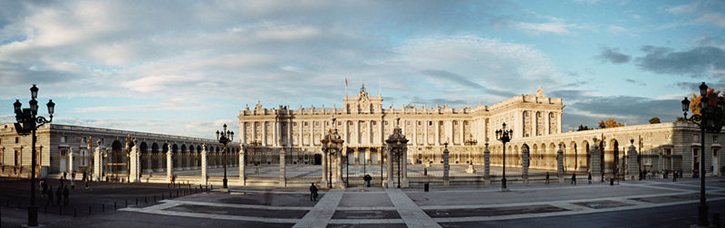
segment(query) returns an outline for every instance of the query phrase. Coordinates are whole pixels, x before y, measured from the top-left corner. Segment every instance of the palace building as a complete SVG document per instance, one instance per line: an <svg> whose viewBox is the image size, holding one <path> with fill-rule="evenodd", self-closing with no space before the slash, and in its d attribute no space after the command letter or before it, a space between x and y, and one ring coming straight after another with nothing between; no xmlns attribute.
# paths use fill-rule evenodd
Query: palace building
<svg viewBox="0 0 725 228"><path fill-rule="evenodd" d="M336 128L345 141L343 153L349 164L379 164L384 155L384 139L393 132L394 127L399 124L408 140L407 164L443 164L443 146L448 143L451 164L469 164L479 166L484 163L483 152L487 147L491 152L491 165L502 165L502 144L495 139L494 132L506 124L507 129L513 129L512 141L507 144L507 165L546 170L556 170L561 156L563 171L591 171L595 166L596 172L611 173L615 170L623 175L630 172L633 160L640 171L654 171L675 170L690 174L699 167L699 129L695 124L680 122L630 126L562 133L562 114L564 106L561 98L546 97L540 87L534 95L523 94L489 106L454 108L444 105L433 107L420 107L409 105L400 108L384 107L382 96L371 96L363 85L357 96L344 96L342 108L326 108L312 107L293 110L286 106L267 109L259 101L254 108L245 107L239 114L239 120L242 145L246 147L248 164L274 164L279 162L279 154L285 153L286 164L320 164L322 154L320 140L330 128ZM721 147L720 142L725 134L710 134L706 139L706 167L710 167L708 172L719 176L724 159L718 153ZM589 151L596 146L599 151L594 159ZM636 150L634 154L629 154L630 145ZM334 116L336 123L331 123Z"/></svg>
<svg viewBox="0 0 725 228"><path fill-rule="evenodd" d="M199 169L202 173L194 177L183 177L207 183L207 168L221 167L226 156L229 166L239 167L239 183L243 185L259 183L259 179L247 183L246 165L253 165L256 173L261 165L280 165L279 180L259 177L267 181L277 181L280 186L285 186L288 181L286 167L319 165L323 163L320 141L330 129L337 129L344 142L342 154L348 165L381 165L383 160L387 160L384 141L398 126L409 141L404 165L439 166L444 163L443 150L448 147L450 165L468 165L470 170L490 170L486 167L503 165L504 149L502 143L495 138L495 132L504 126L513 130L512 140L506 144L506 166L555 172L559 174L572 171L587 172L600 177L617 173L631 178L643 171L661 172L678 171L691 176L700 166L700 158L704 158L708 175L720 175L724 168L725 160L720 154L725 133L707 134L704 142L700 142L700 129L696 124L681 121L570 132L562 132L562 116L564 105L561 98L546 97L540 87L534 95L522 94L492 105L455 108L444 105L429 107L409 105L398 108L385 107L382 96L371 96L363 85L356 96L344 96L342 108L326 108L312 107L293 110L286 106L266 108L259 101L254 108L245 107L239 114L239 138L226 149L214 140L139 132L54 124L44 126L38 130L37 163L39 176L58 176L64 173L86 172L94 179L117 178L135 181L147 181L166 182L175 176L174 171ZM30 136L18 136L12 124L2 124L0 128L0 176L29 177L31 158ZM291 176L289 180L307 184L307 180L300 176ZM468 173L470 178L482 178L488 174ZM705 151L701 151L701 143L705 143Z"/></svg>
<svg viewBox="0 0 725 228"><path fill-rule="evenodd" d="M433 107L419 107L410 105L400 108L384 107L382 96L371 96L363 85L357 96L345 96L343 108L322 108L312 107L293 110L283 105L273 109L264 108L260 102L252 109L246 107L239 115L239 120L242 144L260 147L258 156L252 156L248 158L263 163L274 163L276 156L264 156L275 154L274 150L284 149L292 153L290 158L293 164L318 164L321 144L320 140L332 126L331 119L336 118L336 127L345 141L345 151L351 164L377 164L381 160L384 138L393 133L398 117L400 126L409 140L408 162L413 164L430 163L438 163L442 161L441 152L446 142L451 151L458 151L452 156L451 163L480 163L479 149L486 141L494 141L494 131L500 128L503 123L514 130L513 138L524 138L557 134L561 133L561 119L564 106L561 99L545 97L541 88L536 95L520 95L490 106L455 108L444 105Z"/></svg>

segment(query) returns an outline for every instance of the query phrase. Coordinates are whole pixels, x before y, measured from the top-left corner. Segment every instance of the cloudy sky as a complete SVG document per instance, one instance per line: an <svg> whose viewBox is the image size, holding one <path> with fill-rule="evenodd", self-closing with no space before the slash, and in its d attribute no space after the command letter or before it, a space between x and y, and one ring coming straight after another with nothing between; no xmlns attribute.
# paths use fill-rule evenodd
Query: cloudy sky
<svg viewBox="0 0 725 228"><path fill-rule="evenodd" d="M20 97L26 106L31 84L38 84L42 104L51 98L57 103L55 123L59 123L208 137L225 122L233 124L240 109L261 100L266 107L281 105L341 107L345 77L350 81L350 91L357 91L363 82L374 95L381 90L387 106L410 104L432 106L445 103L456 107L492 104L517 94L534 94L537 87L542 85L547 96L562 97L565 103L564 130L583 124L594 125L598 120L613 117L628 124L644 123L655 115L669 122L679 115L679 100L696 90L697 83L705 81L718 88L725 87L725 3L721 1L608 1L586 0L544 1L285 1L36 1L2 1L0 7L0 105L0 122L13 122L12 102Z"/></svg>

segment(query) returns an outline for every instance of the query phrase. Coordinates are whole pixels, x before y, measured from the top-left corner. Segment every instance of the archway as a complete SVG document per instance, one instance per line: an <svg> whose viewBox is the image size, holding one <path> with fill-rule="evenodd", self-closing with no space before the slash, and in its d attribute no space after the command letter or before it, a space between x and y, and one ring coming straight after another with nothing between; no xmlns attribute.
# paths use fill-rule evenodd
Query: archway
<svg viewBox="0 0 725 228"><path fill-rule="evenodd" d="M148 146L146 142L141 142L139 146L140 158L139 160L141 172L148 172L150 168L151 164L151 158L150 154L148 150Z"/></svg>
<svg viewBox="0 0 725 228"><path fill-rule="evenodd" d="M152 157L150 158L152 162L151 163L151 172L158 171L160 168L160 153L158 144L154 142L151 147L151 155Z"/></svg>
<svg viewBox="0 0 725 228"><path fill-rule="evenodd" d="M320 154L314 154L314 165L321 165L322 163L322 155Z"/></svg>
<svg viewBox="0 0 725 228"><path fill-rule="evenodd" d="M125 154L122 149L122 143L116 139L112 144L111 149L111 154L109 155L109 159L107 163L108 168L108 173L113 175L116 178L117 174L124 173L127 168L126 164L124 162L125 158Z"/></svg>

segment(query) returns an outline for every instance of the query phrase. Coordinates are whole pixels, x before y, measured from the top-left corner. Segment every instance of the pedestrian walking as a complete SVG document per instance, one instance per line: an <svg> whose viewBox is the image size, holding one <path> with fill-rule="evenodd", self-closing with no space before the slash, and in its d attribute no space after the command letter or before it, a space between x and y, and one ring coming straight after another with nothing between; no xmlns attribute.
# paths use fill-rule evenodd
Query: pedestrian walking
<svg viewBox="0 0 725 228"><path fill-rule="evenodd" d="M53 195L53 190L52 186L49 186L49 191L47 191L47 195L48 201L46 202L46 206L50 205L51 206L55 205L54 204Z"/></svg>
<svg viewBox="0 0 725 228"><path fill-rule="evenodd" d="M74 189L75 185L74 183L75 177L75 172L71 172L71 179L70 181L71 189Z"/></svg>
<svg viewBox="0 0 725 228"><path fill-rule="evenodd" d="M44 178L41 182L42 194L45 195L47 194L48 189L48 185L46 180Z"/></svg>
<svg viewBox="0 0 725 228"><path fill-rule="evenodd" d="M315 186L314 181L309 188L310 192L310 200L313 201L317 201L318 192L318 188Z"/></svg>
<svg viewBox="0 0 725 228"><path fill-rule="evenodd" d="M576 185L576 173L573 173L572 176L571 180L571 184Z"/></svg>
<svg viewBox="0 0 725 228"><path fill-rule="evenodd" d="M55 196L57 197L57 201L56 205L61 206L62 204L62 194L63 190L61 189L63 189L62 185L58 187L55 193L56 194Z"/></svg>
<svg viewBox="0 0 725 228"><path fill-rule="evenodd" d="M588 184L591 184L592 183L592 179L591 172L589 172L588 175Z"/></svg>
<svg viewBox="0 0 725 228"><path fill-rule="evenodd" d="M550 177L549 172L546 172L546 175L545 184L549 184L549 181Z"/></svg>
<svg viewBox="0 0 725 228"><path fill-rule="evenodd" d="M63 189L64 205L66 205L66 207L69 203L69 190L68 186L65 186Z"/></svg>

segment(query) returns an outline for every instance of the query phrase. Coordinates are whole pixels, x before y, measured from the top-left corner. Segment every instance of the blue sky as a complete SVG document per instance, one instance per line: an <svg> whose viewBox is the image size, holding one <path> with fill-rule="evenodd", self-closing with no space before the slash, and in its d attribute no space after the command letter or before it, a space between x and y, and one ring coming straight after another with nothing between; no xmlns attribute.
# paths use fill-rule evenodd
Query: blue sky
<svg viewBox="0 0 725 228"><path fill-rule="evenodd" d="M362 82L376 95L381 88L387 106L411 104L429 107L444 104L459 107L494 103L518 94L532 94L541 85L548 96L563 98L565 103L564 131L580 124L593 125L599 120L612 117L628 124L641 124L656 115L669 122L679 115L679 99L695 90L702 80L719 89L725 88L725 4L721 1L608 1L586 0L556 1L500 1L198 1L62 1L58 2L0 1L0 105L0 122L13 122L12 103L18 97L27 105L31 83L39 84L41 103L51 98L57 103L55 123L72 124L194 136L209 138L224 123L234 124L239 110L260 100L267 108L288 104L291 108L341 105L345 78L350 81L350 91L356 91Z"/></svg>

